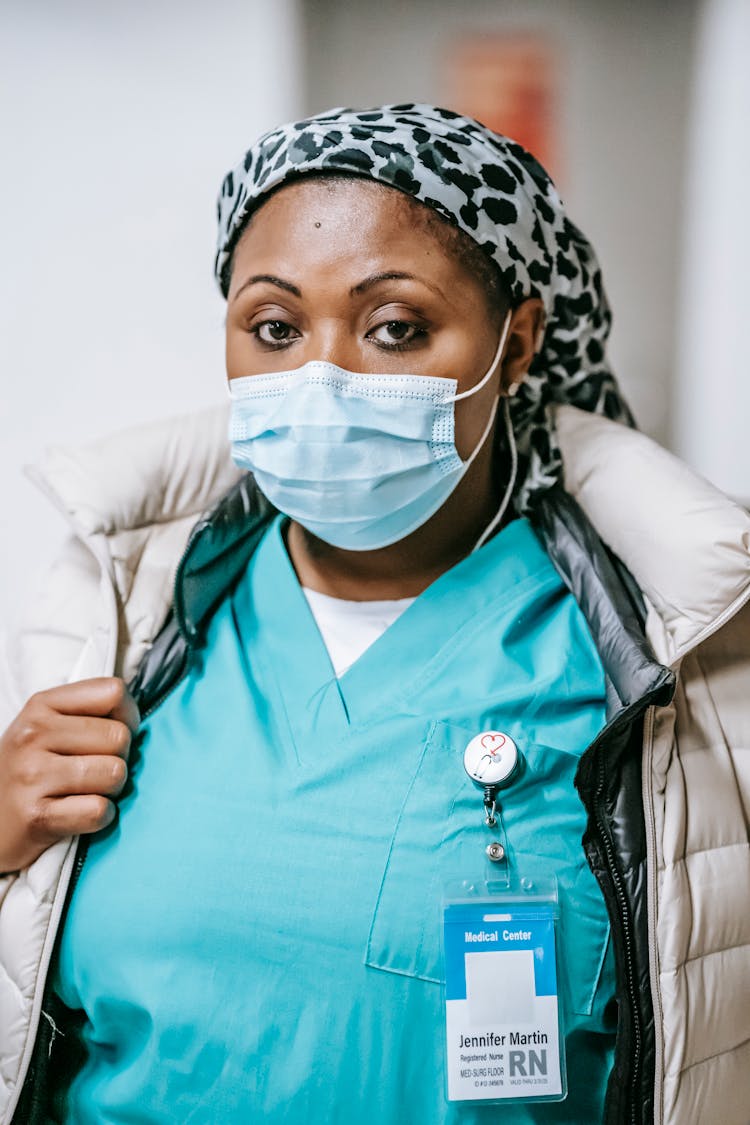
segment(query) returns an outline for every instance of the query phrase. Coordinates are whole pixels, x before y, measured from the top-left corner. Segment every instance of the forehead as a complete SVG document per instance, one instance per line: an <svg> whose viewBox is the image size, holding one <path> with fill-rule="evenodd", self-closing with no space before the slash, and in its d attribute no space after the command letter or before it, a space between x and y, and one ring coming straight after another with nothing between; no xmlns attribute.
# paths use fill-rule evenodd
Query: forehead
<svg viewBox="0 0 750 1125"><path fill-rule="evenodd" d="M325 174L313 173L295 178L272 190L265 199L261 199L252 219L252 223L256 223L260 215L283 211L325 207L342 212L366 209L376 210L383 216L392 216L397 222L410 215L424 225L430 225L436 218L431 209L400 190L363 175L335 173Z"/></svg>
<svg viewBox="0 0 750 1125"><path fill-rule="evenodd" d="M427 207L398 190L364 178L309 177L297 180L275 191L253 214L237 245L234 256L235 267L257 262L259 258L293 262L299 266L324 265L331 260L356 262L360 258L363 266L384 258L406 260L432 272L461 272L461 263L450 246L450 234L445 223Z"/></svg>

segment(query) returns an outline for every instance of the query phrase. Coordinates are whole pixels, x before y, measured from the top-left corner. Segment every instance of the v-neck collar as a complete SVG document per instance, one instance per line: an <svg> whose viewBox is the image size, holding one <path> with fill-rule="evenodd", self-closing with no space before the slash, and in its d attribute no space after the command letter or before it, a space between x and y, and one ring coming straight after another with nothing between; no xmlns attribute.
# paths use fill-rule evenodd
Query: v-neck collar
<svg viewBox="0 0 750 1125"><path fill-rule="evenodd" d="M290 726L298 755L301 748L317 730L327 737L345 735L350 727L350 717L326 647L286 549L282 533L285 517L279 516L274 519L252 558L235 592L236 621L248 664L252 668L261 653L266 655L264 662L274 681Z"/></svg>
<svg viewBox="0 0 750 1125"><path fill-rule="evenodd" d="M529 583L560 582L527 519L514 520L481 549L468 556L437 578L337 680L325 645L289 557L283 537L284 516L276 518L270 526L236 592L239 629L250 664L257 656L256 639L260 634L298 746L302 735L309 740L312 727L341 737L392 706L410 712L409 702L421 682L436 674L450 659L452 643L462 631L481 626L483 612L526 596Z"/></svg>
<svg viewBox="0 0 750 1125"><path fill-rule="evenodd" d="M509 604L527 594L529 583L536 585L546 576L559 580L527 520L517 518L482 548L466 557L435 580L363 654L342 677L341 686L351 715L362 722L387 705L407 712L413 709L410 701L419 691L420 684L429 681L451 661L456 639L465 631L480 627L490 607L496 612L498 603Z"/></svg>

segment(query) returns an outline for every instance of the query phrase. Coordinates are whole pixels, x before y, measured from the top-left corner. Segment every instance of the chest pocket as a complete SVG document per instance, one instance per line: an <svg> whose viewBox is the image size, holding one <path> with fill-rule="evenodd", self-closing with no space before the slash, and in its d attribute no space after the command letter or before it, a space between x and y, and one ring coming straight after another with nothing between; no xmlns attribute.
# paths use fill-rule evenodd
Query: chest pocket
<svg viewBox="0 0 750 1125"><path fill-rule="evenodd" d="M441 958L441 905L444 885L448 880L481 878L486 866L484 849L493 837L483 823L482 791L469 780L463 769L463 750L475 731L438 721L429 730L417 768L408 787L392 837L369 932L365 961L371 967L439 984L443 981ZM562 923L559 955L567 1010L581 1016L591 1015L598 994L603 1005L602 990L614 991L610 959L606 957L610 929L604 901L580 846L586 816L572 785L578 758L550 747L524 742L523 732L507 729L520 746L526 762L520 779L501 795L503 823L510 861L522 875L524 863L557 875Z"/></svg>

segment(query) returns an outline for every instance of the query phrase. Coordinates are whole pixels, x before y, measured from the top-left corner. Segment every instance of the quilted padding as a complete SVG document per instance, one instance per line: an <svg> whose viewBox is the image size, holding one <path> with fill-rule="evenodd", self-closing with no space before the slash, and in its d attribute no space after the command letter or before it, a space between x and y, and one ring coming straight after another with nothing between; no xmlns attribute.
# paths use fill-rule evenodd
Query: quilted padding
<svg viewBox="0 0 750 1125"><path fill-rule="evenodd" d="M663 715L655 730L650 776L657 872L652 910L655 916L655 982L660 994L663 1034L663 1120L668 1125L719 1122L723 1125L747 1125L750 1105L750 852L748 837L750 802L750 709L747 705L750 610L748 606L698 649L684 658L672 715Z"/></svg>

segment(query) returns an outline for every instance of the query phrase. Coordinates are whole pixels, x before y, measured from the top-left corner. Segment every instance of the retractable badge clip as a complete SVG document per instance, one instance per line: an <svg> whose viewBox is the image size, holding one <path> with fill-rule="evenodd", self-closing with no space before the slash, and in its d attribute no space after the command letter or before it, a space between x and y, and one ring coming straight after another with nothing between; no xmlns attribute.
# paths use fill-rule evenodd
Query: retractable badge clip
<svg viewBox="0 0 750 1125"><path fill-rule="evenodd" d="M496 803L498 792L512 783L519 771L521 759L518 749L514 741L509 735L496 731L488 731L474 737L467 745L464 754L464 765L466 772L473 782L484 789L485 824L489 827L496 827Z"/></svg>

